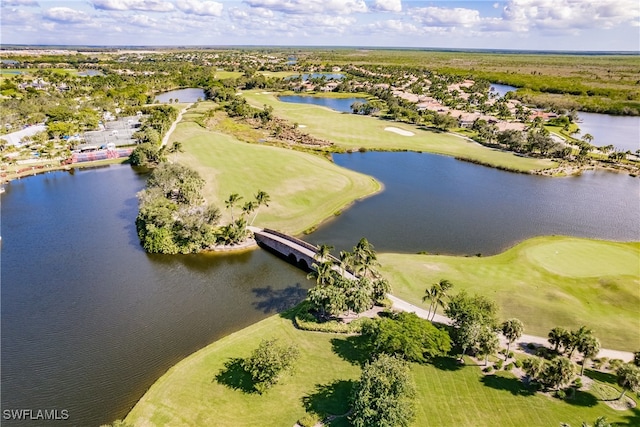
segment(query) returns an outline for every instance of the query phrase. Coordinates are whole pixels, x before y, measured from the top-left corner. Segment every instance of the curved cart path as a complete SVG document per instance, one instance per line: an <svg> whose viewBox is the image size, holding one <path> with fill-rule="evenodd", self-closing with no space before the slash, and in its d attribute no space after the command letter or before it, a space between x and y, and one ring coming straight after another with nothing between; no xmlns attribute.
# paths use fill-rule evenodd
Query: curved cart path
<svg viewBox="0 0 640 427"><path fill-rule="evenodd" d="M392 301L394 309L415 313L420 317L426 319L428 312L424 309L407 302L388 293L388 298ZM598 355L599 358L606 357L610 359L620 359L626 362L632 361L634 357L633 353L631 352L607 349L601 349ZM545 346L549 345L547 338L529 335L522 335L519 339L514 342L514 348L518 348L518 344L525 346L529 343ZM435 322L450 325L452 320L447 317L442 315L436 314L433 320ZM501 343L506 347L506 339L500 334Z"/></svg>

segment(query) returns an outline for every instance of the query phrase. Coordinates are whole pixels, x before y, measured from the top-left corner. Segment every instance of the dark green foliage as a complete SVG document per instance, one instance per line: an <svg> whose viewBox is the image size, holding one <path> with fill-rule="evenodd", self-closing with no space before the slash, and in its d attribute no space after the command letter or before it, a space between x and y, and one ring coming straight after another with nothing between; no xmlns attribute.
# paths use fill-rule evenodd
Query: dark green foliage
<svg viewBox="0 0 640 427"><path fill-rule="evenodd" d="M392 317L381 318L363 326L363 335L368 336L372 347L376 353L384 353L402 358L411 361L422 363L427 362L437 356L447 355L451 348L450 338L447 332L437 328L427 320L419 318L415 313L402 312Z"/></svg>
<svg viewBox="0 0 640 427"><path fill-rule="evenodd" d="M147 183L147 188L138 194L140 205L136 223L137 232L143 247L148 253L160 253L169 254L197 252L216 243L216 225L220 217L220 213L218 209L212 206L207 206L202 203L201 188L205 183L196 172L178 164L163 163L154 170Z"/></svg>
<svg viewBox="0 0 640 427"><path fill-rule="evenodd" d="M409 426L415 415L413 401L415 394L415 386L412 381L410 372L406 363L391 356L383 354L363 368L362 374L353 396L353 411L349 419L354 427L369 427L374 426L400 427Z"/></svg>
<svg viewBox="0 0 640 427"><path fill-rule="evenodd" d="M546 362L543 370L539 375L539 381L548 386L557 389L566 384L570 383L575 375L575 366L568 358L562 357L557 357L548 362Z"/></svg>
<svg viewBox="0 0 640 427"><path fill-rule="evenodd" d="M131 154L129 160L132 165L137 166L153 166L166 160L166 157L162 149L151 143L146 142L136 146L136 147Z"/></svg>
<svg viewBox="0 0 640 427"><path fill-rule="evenodd" d="M639 366L640 368L640 351L634 353L634 357L633 361L634 365Z"/></svg>
<svg viewBox="0 0 640 427"><path fill-rule="evenodd" d="M299 350L294 346L288 346L279 344L277 339L268 339L261 342L257 349L249 357L242 362L243 369L250 374L253 381L254 388L261 394L277 383L283 373L293 368L293 364L299 356Z"/></svg>
<svg viewBox="0 0 640 427"><path fill-rule="evenodd" d="M455 344L461 347L463 356L468 349L477 349L483 335L487 329L495 331L497 327L497 306L493 301L482 295L478 295L470 296L464 291L451 297L449 302L445 310L445 314L452 320L453 326L452 338Z"/></svg>

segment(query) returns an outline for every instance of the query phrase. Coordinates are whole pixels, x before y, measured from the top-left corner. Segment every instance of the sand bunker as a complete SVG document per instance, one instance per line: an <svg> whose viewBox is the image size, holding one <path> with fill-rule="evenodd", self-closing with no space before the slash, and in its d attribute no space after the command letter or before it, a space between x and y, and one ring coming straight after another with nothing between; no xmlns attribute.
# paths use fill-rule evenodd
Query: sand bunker
<svg viewBox="0 0 640 427"><path fill-rule="evenodd" d="M305 128L308 126L304 125L298 125L298 128Z"/></svg>
<svg viewBox="0 0 640 427"><path fill-rule="evenodd" d="M414 133L412 132L401 129L394 127L387 127L383 129L386 131L392 132L403 136L414 136Z"/></svg>

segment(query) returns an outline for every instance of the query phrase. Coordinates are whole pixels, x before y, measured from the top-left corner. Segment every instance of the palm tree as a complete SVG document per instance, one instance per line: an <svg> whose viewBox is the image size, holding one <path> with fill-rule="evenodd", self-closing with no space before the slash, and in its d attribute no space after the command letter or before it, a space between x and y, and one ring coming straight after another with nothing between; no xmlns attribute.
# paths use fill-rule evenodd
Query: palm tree
<svg viewBox="0 0 640 427"><path fill-rule="evenodd" d="M505 360L507 360L510 349L510 345L516 340L521 337L524 329L522 322L519 319L513 318L505 321L502 325L502 333L507 340L507 351L505 355Z"/></svg>
<svg viewBox="0 0 640 427"><path fill-rule="evenodd" d="M578 345L578 351L583 354L583 358L580 376L583 376L584 370L586 363L587 359L591 359L597 356L601 348L600 343L598 339L592 335L587 335Z"/></svg>
<svg viewBox="0 0 640 427"><path fill-rule="evenodd" d="M340 263L341 275L344 276L346 271L349 271L350 268L353 268L354 256L352 252L346 251L340 251Z"/></svg>
<svg viewBox="0 0 640 427"><path fill-rule="evenodd" d="M317 254L313 257L317 260L321 262L329 259L330 253L331 251L334 247L330 245L322 244L318 246Z"/></svg>
<svg viewBox="0 0 640 427"><path fill-rule="evenodd" d="M252 201L248 201L243 205L242 209L243 215L247 215L247 216L256 209L257 205L256 202Z"/></svg>
<svg viewBox="0 0 640 427"><path fill-rule="evenodd" d="M576 331L571 331L568 349L570 348L569 358L570 360L574 352L578 347L584 340L588 339L588 337L593 335L593 331L586 328L586 326L582 326Z"/></svg>
<svg viewBox="0 0 640 427"><path fill-rule="evenodd" d="M334 283L335 279L333 275L333 261L324 261L317 263L313 263L312 267L314 268L312 270L307 276L308 279L315 279L317 284L321 286L331 285Z"/></svg>
<svg viewBox="0 0 640 427"><path fill-rule="evenodd" d="M237 194L238 193L234 193L229 196L229 197L225 202L226 207L230 209L231 213L231 218L232 222L234 221L233 212L233 208L242 198L243 197Z"/></svg>
<svg viewBox="0 0 640 427"><path fill-rule="evenodd" d="M430 320L434 319L437 312L438 305L444 308L444 299L447 295L447 291L453 287L452 283L445 279L442 279L437 283L432 286L429 291L425 291L425 295L422 300L430 299L431 303L429 309L428 318L433 306L433 312ZM429 297L426 295L429 294Z"/></svg>
<svg viewBox="0 0 640 427"><path fill-rule="evenodd" d="M622 399L627 391L633 391L635 392L640 391L640 368L630 363L628 363L621 366L616 372L617 376L617 383L623 390L622 394L619 396L618 400Z"/></svg>
<svg viewBox="0 0 640 427"><path fill-rule="evenodd" d="M255 214L250 224L251 225L252 225L258 214L259 209L261 205L269 206L268 203L270 200L270 196L265 192L261 190L259 190L257 194L255 196L255 201L257 204L256 211L255 209Z"/></svg>
<svg viewBox="0 0 640 427"><path fill-rule="evenodd" d="M374 273L373 276L377 275L373 272L373 267L378 264L377 261L377 257L373 245L370 244L366 238L362 238L354 248L353 253L353 261L352 266L356 273L362 271L365 278L370 273Z"/></svg>
<svg viewBox="0 0 640 427"><path fill-rule="evenodd" d="M558 352L560 346L563 342L568 333L566 329L559 327L555 327L549 332L548 336L548 340L551 345L554 345L554 352Z"/></svg>

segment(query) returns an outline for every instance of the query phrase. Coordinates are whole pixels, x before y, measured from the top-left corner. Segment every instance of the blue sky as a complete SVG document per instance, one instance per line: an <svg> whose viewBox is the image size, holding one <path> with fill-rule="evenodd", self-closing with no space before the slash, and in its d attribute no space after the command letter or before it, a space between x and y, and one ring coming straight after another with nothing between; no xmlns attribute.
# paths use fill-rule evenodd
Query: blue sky
<svg viewBox="0 0 640 427"><path fill-rule="evenodd" d="M555 50L640 51L640 2L636 0L551 0L459 1L349 0L233 0L1 0L1 44L44 44L145 46L154 45L268 45L375 46L445 48L473 48Z"/></svg>

